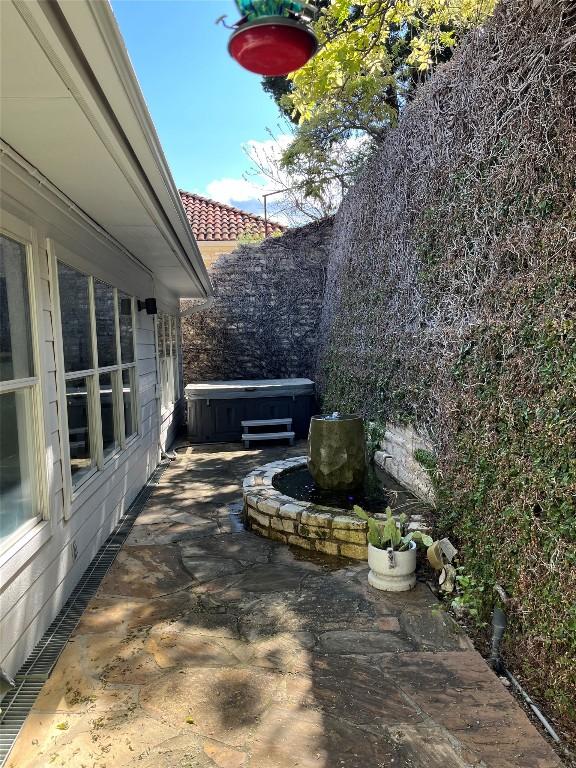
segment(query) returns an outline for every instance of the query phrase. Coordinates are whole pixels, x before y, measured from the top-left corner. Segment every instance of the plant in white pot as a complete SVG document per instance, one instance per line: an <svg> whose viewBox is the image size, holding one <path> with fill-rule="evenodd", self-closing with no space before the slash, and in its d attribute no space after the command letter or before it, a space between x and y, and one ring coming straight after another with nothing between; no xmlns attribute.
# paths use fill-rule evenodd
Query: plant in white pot
<svg viewBox="0 0 576 768"><path fill-rule="evenodd" d="M425 548L431 546L434 540L420 530L406 532L407 517L402 514L396 521L389 506L386 510L386 520L380 520L371 516L356 504L354 508L355 515L368 522L368 561L370 568L368 580L371 585L380 590L397 592L410 590L416 583L416 551L418 543Z"/></svg>

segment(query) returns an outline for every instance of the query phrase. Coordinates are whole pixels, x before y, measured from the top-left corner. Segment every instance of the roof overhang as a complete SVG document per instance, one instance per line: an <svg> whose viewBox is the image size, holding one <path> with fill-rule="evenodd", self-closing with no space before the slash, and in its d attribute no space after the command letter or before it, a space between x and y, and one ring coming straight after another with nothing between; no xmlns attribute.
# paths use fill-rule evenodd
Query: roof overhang
<svg viewBox="0 0 576 768"><path fill-rule="evenodd" d="M0 5L1 50L1 105L0 132L3 140L133 256L153 273L155 279L173 296L201 298L212 295L212 287L115 20L108 0L1 0Z"/></svg>

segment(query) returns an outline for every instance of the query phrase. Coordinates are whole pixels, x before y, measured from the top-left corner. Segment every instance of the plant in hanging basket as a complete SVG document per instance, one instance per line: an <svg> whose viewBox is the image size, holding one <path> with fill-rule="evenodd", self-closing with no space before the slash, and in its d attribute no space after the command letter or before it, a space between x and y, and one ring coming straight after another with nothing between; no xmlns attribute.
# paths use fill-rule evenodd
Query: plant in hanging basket
<svg viewBox="0 0 576 768"><path fill-rule="evenodd" d="M241 66L250 71L264 76L282 76L301 68L314 54L318 47L318 41L308 21L310 16L314 14L315 8L306 3L289 0L237 0L237 5L242 16L228 43L229 53Z"/></svg>

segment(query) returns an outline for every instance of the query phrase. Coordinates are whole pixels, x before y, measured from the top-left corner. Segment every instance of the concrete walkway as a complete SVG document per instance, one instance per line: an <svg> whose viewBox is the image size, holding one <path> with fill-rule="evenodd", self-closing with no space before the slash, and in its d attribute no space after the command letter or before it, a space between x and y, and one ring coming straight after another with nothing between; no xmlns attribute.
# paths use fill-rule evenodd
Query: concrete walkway
<svg viewBox="0 0 576 768"><path fill-rule="evenodd" d="M234 446L185 449L166 472L39 697L8 761L10 768L67 766L77 768L405 768L558 768L561 763L502 684L442 611L425 585L398 597L376 592L367 586L365 564L318 559L241 531L228 506L238 501L243 476L257 465L304 450L300 447L243 451Z"/></svg>

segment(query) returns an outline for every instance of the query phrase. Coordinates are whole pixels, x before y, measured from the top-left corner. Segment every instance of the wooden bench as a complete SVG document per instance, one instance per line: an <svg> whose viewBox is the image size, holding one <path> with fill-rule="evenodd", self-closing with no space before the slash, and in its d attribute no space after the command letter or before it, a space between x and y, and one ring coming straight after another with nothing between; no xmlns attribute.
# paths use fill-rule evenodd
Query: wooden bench
<svg viewBox="0 0 576 768"><path fill-rule="evenodd" d="M283 418L281 419L257 420L247 420L241 422L242 430L242 438L245 448L250 448L250 441L265 440L289 439L289 445L293 445L295 434L291 429L292 423L292 418ZM250 432L251 428L281 427L285 427L285 430L258 432Z"/></svg>

